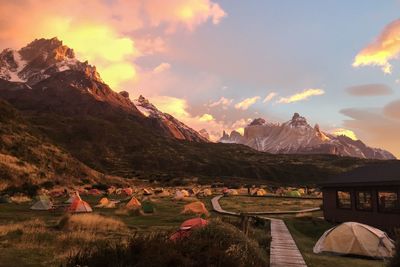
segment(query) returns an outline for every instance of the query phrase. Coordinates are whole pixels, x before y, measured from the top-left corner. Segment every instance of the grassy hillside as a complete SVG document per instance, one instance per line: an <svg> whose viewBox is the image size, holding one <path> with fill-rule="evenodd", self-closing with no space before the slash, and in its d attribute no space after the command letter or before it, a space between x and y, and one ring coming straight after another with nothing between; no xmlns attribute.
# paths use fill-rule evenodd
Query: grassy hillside
<svg viewBox="0 0 400 267"><path fill-rule="evenodd" d="M22 117L18 111L4 101L0 100L0 190L12 185L17 186L25 183L32 184L39 184L47 181L51 181L55 183L76 182L84 179L93 180L100 179L102 176L98 172L91 169L72 157L68 152L55 145L42 135L30 124Z"/></svg>

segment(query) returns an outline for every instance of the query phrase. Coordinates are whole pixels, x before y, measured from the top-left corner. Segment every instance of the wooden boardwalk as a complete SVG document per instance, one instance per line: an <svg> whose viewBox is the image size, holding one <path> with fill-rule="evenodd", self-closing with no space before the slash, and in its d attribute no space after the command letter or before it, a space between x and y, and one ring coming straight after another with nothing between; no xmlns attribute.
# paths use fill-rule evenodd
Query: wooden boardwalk
<svg viewBox="0 0 400 267"><path fill-rule="evenodd" d="M272 237L270 249L270 267L307 267L307 266L299 250L288 229L283 220L265 217L261 217L259 212L255 213L246 213L246 215L264 219L271 221L271 237ZM221 195L213 198L211 201L214 211L222 214L234 216L240 216L240 214L236 212L232 212L224 210L219 203L219 199L223 196Z"/></svg>
<svg viewBox="0 0 400 267"><path fill-rule="evenodd" d="M271 237L272 237L270 249L270 267L307 267L307 266L288 229L283 220L275 219L270 218L271 224Z"/></svg>

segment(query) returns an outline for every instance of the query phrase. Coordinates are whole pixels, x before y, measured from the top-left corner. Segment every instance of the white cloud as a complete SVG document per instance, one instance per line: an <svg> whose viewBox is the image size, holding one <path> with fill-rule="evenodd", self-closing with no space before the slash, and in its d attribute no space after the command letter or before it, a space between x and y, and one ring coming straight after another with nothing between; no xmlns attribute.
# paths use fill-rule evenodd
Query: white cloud
<svg viewBox="0 0 400 267"><path fill-rule="evenodd" d="M263 103L265 103L269 102L275 97L278 95L276 92L272 92L270 93L264 98Z"/></svg>
<svg viewBox="0 0 400 267"><path fill-rule="evenodd" d="M227 107L231 105L233 101L233 99L229 99L224 97L221 97L218 101L212 102L207 105L209 107L213 107L222 106L223 109L227 109Z"/></svg>
<svg viewBox="0 0 400 267"><path fill-rule="evenodd" d="M236 110L237 109L246 110L251 106L255 104L260 98L260 96L254 96L256 97L248 98L247 98L240 102L235 105Z"/></svg>
<svg viewBox="0 0 400 267"><path fill-rule="evenodd" d="M166 62L159 64L158 66L153 69L153 73L157 74L163 72L164 72L170 69L171 67L172 66L168 63L164 63Z"/></svg>
<svg viewBox="0 0 400 267"><path fill-rule="evenodd" d="M278 103L282 103L286 104L306 100L311 97L325 94L325 91L321 89L306 89L299 93L297 93L288 97L282 97L276 102Z"/></svg>

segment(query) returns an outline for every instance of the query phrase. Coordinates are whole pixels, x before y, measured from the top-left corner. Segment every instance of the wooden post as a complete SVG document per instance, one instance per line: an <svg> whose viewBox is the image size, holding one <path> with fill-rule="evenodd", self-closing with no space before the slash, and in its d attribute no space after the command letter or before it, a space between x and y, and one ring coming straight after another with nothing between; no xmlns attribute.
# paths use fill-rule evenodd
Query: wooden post
<svg viewBox="0 0 400 267"><path fill-rule="evenodd" d="M244 213L240 213L241 220L241 224L242 232L247 236L248 234L249 224L250 216L249 218L248 214Z"/></svg>

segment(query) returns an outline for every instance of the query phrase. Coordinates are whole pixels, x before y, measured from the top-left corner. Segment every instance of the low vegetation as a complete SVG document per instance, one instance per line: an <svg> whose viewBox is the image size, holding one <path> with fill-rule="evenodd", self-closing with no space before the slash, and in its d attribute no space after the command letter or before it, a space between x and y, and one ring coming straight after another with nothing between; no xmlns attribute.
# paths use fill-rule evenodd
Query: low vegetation
<svg viewBox="0 0 400 267"><path fill-rule="evenodd" d="M93 247L88 249L84 249L68 260L67 266L97 266L101 267L122 266L144 266L148 267L165 266L222 266L242 267L249 266L268 266L268 259L263 250L257 242L247 237L238 229L232 225L218 220L213 220L207 227L194 231L188 238L175 242L169 240L167 234L161 233L141 235L135 235L125 244L109 244Z"/></svg>

